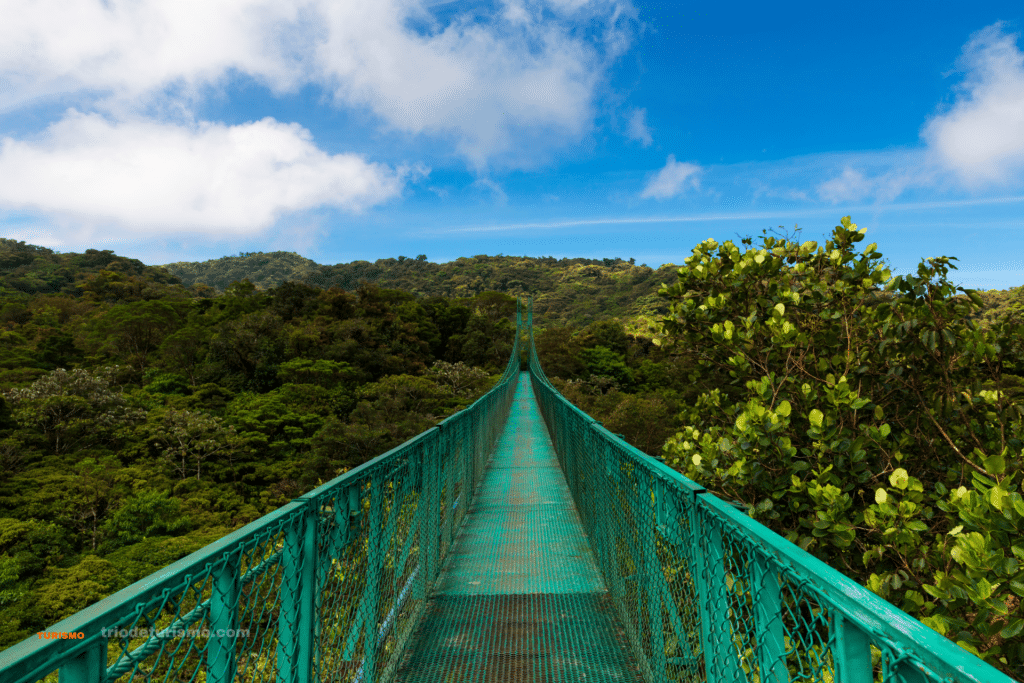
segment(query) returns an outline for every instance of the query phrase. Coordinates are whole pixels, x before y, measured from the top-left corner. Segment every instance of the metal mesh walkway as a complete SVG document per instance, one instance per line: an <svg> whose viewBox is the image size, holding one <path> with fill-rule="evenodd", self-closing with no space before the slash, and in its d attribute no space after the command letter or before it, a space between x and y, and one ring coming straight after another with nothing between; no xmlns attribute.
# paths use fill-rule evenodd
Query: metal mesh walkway
<svg viewBox="0 0 1024 683"><path fill-rule="evenodd" d="M532 309L518 310L513 348L500 382L469 408L204 548L46 629L61 638L30 637L0 653L0 681L7 683L132 683L136 681L203 681L207 683L436 683L616 681L658 683L1015 683L1010 678L659 461L630 446L562 397L546 378L532 342ZM523 331L527 334L530 373L520 372Z"/></svg>
<svg viewBox="0 0 1024 683"><path fill-rule="evenodd" d="M528 372L521 374L509 418L495 449L466 520L396 679L405 682L436 681L642 681L597 567L533 394Z"/></svg>

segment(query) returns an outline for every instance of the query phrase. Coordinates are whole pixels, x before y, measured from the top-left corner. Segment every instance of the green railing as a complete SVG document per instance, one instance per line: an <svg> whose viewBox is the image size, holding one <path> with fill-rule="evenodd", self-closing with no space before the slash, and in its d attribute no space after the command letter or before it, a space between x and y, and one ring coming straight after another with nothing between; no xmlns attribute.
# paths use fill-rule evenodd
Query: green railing
<svg viewBox="0 0 1024 683"><path fill-rule="evenodd" d="M193 554L52 626L42 637L32 637L0 653L0 682L24 683L59 677L60 683L94 683L137 680L162 681L306 683L312 681L374 683L391 677L459 528L494 442L507 418L520 370L521 316L517 310L517 332L510 360L498 385L472 405L398 447L362 465Z"/></svg>
<svg viewBox="0 0 1024 683"><path fill-rule="evenodd" d="M0 682L29 683L58 676L63 683L95 683L131 680L304 683L308 681L370 683L388 680L394 674L478 484L490 450L507 418L519 371L522 317L517 311L517 333L511 358L500 383L476 403L395 449L355 469L190 556L49 628L49 639L30 638L0 653ZM648 681L747 683L1012 683L1011 679L656 460L629 446L561 397L545 378L532 344L532 309L529 315L529 368L534 389L588 538L637 663Z"/></svg>
<svg viewBox="0 0 1024 683"><path fill-rule="evenodd" d="M529 365L534 390L590 543L639 665L647 681L783 683L1014 683L1010 678L655 459L630 446L566 400L550 385L539 363L532 340L532 305L529 311Z"/></svg>

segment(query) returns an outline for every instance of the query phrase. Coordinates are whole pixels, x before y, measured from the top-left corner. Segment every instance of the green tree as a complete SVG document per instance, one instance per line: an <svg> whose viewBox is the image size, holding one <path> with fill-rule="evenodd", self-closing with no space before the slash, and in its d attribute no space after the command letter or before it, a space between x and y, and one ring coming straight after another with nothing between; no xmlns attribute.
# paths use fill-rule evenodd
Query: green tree
<svg viewBox="0 0 1024 683"><path fill-rule="evenodd" d="M217 456L226 456L238 448L237 434L233 426L225 426L221 418L187 410L178 410L171 408L164 413L160 429L157 433L156 440L161 446L162 455L182 480L194 475L197 481L201 479L203 463Z"/></svg>
<svg viewBox="0 0 1024 683"><path fill-rule="evenodd" d="M181 502L177 499L170 497L167 491L141 490L124 500L106 519L103 526L104 535L108 540L104 545L106 551L140 542L149 537L174 535L189 531L191 524L190 519L182 513Z"/></svg>
<svg viewBox="0 0 1024 683"><path fill-rule="evenodd" d="M277 314L269 311L260 311L246 314L240 318L223 322L210 343L211 353L233 370L243 375L245 388L265 392L277 384L277 364L282 358L284 347L282 335L283 321Z"/></svg>
<svg viewBox="0 0 1024 683"><path fill-rule="evenodd" d="M206 328L192 323L176 330L164 338L159 349L164 363L185 373L191 385L195 387L200 366L207 353L209 340L213 334Z"/></svg>
<svg viewBox="0 0 1024 683"><path fill-rule="evenodd" d="M350 364L342 362L321 359L313 360L302 358L297 358L281 363L278 367L278 378L285 383L314 384L330 389L345 381L350 381L356 374Z"/></svg>
<svg viewBox="0 0 1024 683"><path fill-rule="evenodd" d="M750 514L963 645L1009 671L1024 662L1021 627L1010 609L1024 594L1024 531L1016 502L1024 432L1021 409L998 390L1003 366L1023 328L1005 323L983 332L967 316L981 297L946 281L950 258L933 258L919 264L916 276L891 277L873 243L856 255L853 245L865 236L846 216L824 246L764 238L764 248L741 251L731 242L703 241L679 272L677 284L662 290L671 302L671 315L663 321L677 352L691 361L700 397L682 411L683 429L665 444L666 457L681 471L716 492L751 506ZM991 535L992 544L979 546L972 528Z"/></svg>
<svg viewBox="0 0 1024 683"><path fill-rule="evenodd" d="M82 445L96 442L110 436L117 428L135 423L143 417L143 411L129 407L122 393L115 390L114 381L118 369L114 366L93 371L85 369L68 370L58 369L39 379L27 388L6 391L6 399L10 402L15 419L20 425L38 428L48 440L53 453L62 454Z"/></svg>
<svg viewBox="0 0 1024 683"><path fill-rule="evenodd" d="M597 346L590 348L585 348L580 353L580 357L589 375L594 376L611 377L621 387L629 387L633 385L634 379L632 372L626 365L623 356L619 353L603 346Z"/></svg>
<svg viewBox="0 0 1024 683"><path fill-rule="evenodd" d="M97 330L106 341L104 346L136 367L140 375L145 371L149 357L160 346L168 332L175 327L181 318L182 306L161 299L152 301L141 301L115 306L105 313L97 323Z"/></svg>
<svg viewBox="0 0 1024 683"><path fill-rule="evenodd" d="M463 397L480 394L491 384L490 377L486 372L479 368L468 366L461 362L455 363L449 363L445 361L436 361L428 371L427 376L439 386L444 387L454 396Z"/></svg>

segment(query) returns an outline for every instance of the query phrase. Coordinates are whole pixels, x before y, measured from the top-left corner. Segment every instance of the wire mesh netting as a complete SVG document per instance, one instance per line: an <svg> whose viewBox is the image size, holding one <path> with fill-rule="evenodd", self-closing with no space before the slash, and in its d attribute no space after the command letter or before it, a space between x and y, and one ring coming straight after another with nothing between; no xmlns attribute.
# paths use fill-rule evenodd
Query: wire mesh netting
<svg viewBox="0 0 1024 683"><path fill-rule="evenodd" d="M5 683L54 682L146 681L253 682L319 681L369 683L391 678L463 520L491 448L505 424L519 375L521 318L517 310L517 331L508 366L496 386L476 403L420 435L213 544L50 628L50 632L69 635L59 639L27 639L0 654L0 677Z"/></svg>
<svg viewBox="0 0 1024 683"><path fill-rule="evenodd" d="M535 394L614 609L623 627L638 666L647 681L782 683L864 683L1013 682L1006 676L709 493L700 486L624 442L562 397L545 377L532 342L532 310L530 314L529 366Z"/></svg>
<svg viewBox="0 0 1024 683"><path fill-rule="evenodd" d="M1009 678L670 469L617 438L558 394L543 373L532 343L532 310L525 326L518 312L514 350L500 383L475 404L415 438L169 567L50 628L67 638L24 641L0 654L0 678L4 683L63 682L149 681L374 683L384 681L617 681L745 683L1013 683ZM520 374L520 337L528 331L529 372Z"/></svg>
<svg viewBox="0 0 1024 683"><path fill-rule="evenodd" d="M495 447L462 529L451 552L397 679L406 683L442 681L504 682L537 681L642 681L600 575L532 393L528 373L523 373L506 427Z"/></svg>

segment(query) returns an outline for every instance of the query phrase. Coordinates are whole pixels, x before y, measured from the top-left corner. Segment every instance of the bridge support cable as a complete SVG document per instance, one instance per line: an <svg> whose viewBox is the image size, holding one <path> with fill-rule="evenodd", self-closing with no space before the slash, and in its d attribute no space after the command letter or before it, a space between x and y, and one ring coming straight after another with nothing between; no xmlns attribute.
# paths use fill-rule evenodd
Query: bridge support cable
<svg viewBox="0 0 1024 683"><path fill-rule="evenodd" d="M642 671L651 683L674 681L785 683L1014 683L1009 677L736 509L656 459L634 448L563 398L545 376L533 344L532 301L527 310L529 368L532 386L598 565Z"/></svg>

